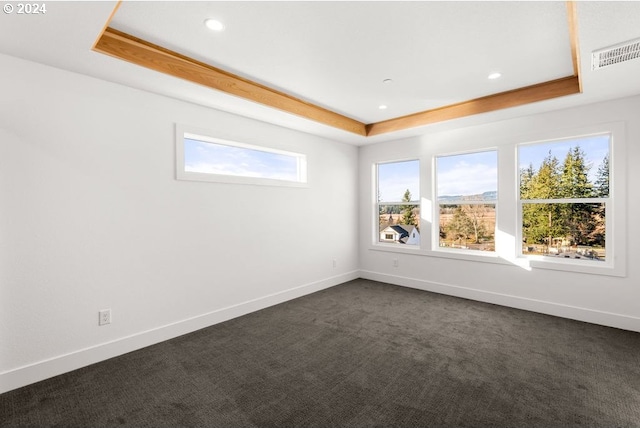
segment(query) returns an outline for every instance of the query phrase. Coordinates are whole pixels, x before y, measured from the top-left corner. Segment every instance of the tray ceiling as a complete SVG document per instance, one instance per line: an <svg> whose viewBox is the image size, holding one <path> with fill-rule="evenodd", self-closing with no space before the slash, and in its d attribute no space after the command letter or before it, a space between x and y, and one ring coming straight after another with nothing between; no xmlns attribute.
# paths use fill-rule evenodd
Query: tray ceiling
<svg viewBox="0 0 640 428"><path fill-rule="evenodd" d="M640 58L591 71L591 52L640 38L640 1L594 1L574 2L575 21L571 25L565 2L411 2L391 1L273 2L253 1L213 2L58 1L47 3L47 15L25 17L15 14L0 14L0 65L7 55L250 118L347 143L361 145L404 138L640 94ZM91 49L108 25L189 59L230 73L311 109L323 119L326 111L357 124L362 133L355 133L289 110L277 108L114 57ZM224 33L211 33L202 22L213 15L226 24ZM555 85L534 86L523 93L516 88L560 78ZM503 78L491 81L485 77L498 68ZM571 55L572 40L576 42L576 56ZM389 107L384 111L377 108L382 102ZM35 94L26 96L24 101L38 98ZM579 70L579 82L572 78ZM390 77L392 84L381 83ZM558 96L549 98L548 90Z"/></svg>
<svg viewBox="0 0 640 428"><path fill-rule="evenodd" d="M580 92L572 47L576 40L572 18L573 8L562 2L124 2L114 14L106 32L96 46L96 50L178 77L352 132L366 136ZM225 32L212 32L203 23L212 16L225 24ZM203 78L203 66L215 74ZM489 80L488 74L501 73L499 79ZM533 87L527 92L513 92L526 87ZM301 103L293 107L287 97ZM243 87L247 82L255 84L254 88ZM309 105L318 109L309 113ZM469 105L470 100L484 101ZM261 93L266 88L272 93Z"/></svg>

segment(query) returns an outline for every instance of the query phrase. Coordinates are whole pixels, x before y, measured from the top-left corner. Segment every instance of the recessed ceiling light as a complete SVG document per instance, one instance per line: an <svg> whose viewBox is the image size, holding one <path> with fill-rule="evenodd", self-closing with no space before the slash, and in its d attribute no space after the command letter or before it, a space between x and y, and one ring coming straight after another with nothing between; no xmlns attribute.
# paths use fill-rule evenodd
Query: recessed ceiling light
<svg viewBox="0 0 640 428"><path fill-rule="evenodd" d="M501 73L497 72L495 72L488 75L488 79L492 80L497 79L501 77Z"/></svg>
<svg viewBox="0 0 640 428"><path fill-rule="evenodd" d="M380 105L378 108L381 110L387 109L387 106L385 105Z"/></svg>
<svg viewBox="0 0 640 428"><path fill-rule="evenodd" d="M218 20L211 18L204 20L205 25L210 29L213 31L217 31L218 32L223 31L225 27L223 23Z"/></svg>
<svg viewBox="0 0 640 428"><path fill-rule="evenodd" d="M385 79L383 81L384 84L388 84L393 82L393 80L389 78Z"/></svg>

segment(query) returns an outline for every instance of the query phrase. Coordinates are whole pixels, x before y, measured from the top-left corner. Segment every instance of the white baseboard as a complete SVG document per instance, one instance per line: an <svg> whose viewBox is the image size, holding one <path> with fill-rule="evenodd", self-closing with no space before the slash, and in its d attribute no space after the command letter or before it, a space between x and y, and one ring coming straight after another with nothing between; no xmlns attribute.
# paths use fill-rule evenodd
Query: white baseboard
<svg viewBox="0 0 640 428"><path fill-rule="evenodd" d="M544 301L497 293L425 280L386 274L371 271L361 270L359 274L361 278L443 294L489 303L520 309L571 319L606 326L633 331L640 332L640 318L590 309Z"/></svg>
<svg viewBox="0 0 640 428"><path fill-rule="evenodd" d="M141 332L109 342L83 349L42 361L0 373L0 394L24 386L130 352L185 334L281 303L337 285L360 277L359 271L351 271L346 273L296 287L280 292L258 298L150 330Z"/></svg>

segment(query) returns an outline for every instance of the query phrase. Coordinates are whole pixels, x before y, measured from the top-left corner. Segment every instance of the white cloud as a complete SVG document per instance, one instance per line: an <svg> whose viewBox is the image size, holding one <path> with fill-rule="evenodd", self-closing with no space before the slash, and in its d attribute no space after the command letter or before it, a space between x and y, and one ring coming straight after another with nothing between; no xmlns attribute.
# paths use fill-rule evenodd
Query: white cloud
<svg viewBox="0 0 640 428"><path fill-rule="evenodd" d="M185 151L185 171L202 173L266 178L297 181L297 168L296 161L286 156L249 149L202 142L193 140L190 147L191 151Z"/></svg>
<svg viewBox="0 0 640 428"><path fill-rule="evenodd" d="M446 171L438 173L438 196L471 195L480 194L487 191L497 191L497 167L484 164L472 164L462 161Z"/></svg>

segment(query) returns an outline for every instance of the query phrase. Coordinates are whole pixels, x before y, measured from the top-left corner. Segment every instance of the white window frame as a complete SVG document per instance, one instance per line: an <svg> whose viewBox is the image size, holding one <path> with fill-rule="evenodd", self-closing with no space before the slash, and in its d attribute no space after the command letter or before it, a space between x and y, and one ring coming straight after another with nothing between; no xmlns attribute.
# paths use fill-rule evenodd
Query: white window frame
<svg viewBox="0 0 640 428"><path fill-rule="evenodd" d="M555 134L555 137L537 139L521 142L515 145L516 168L518 172L516 179L516 237L514 250L517 258L526 261L530 267L557 270L616 276L626 276L626 238L624 234L626 227L626 172L624 132L624 123L612 123ZM529 200L520 198L520 180L518 152L519 147L527 145L558 142L597 135L609 135L609 196L605 198L576 198L544 200ZM522 252L523 233L522 228L522 205L535 202L552 203L605 203L606 214L605 221L605 245L607 256L605 262L597 262L590 260L584 260L546 257L538 255L527 255Z"/></svg>
<svg viewBox="0 0 640 428"><path fill-rule="evenodd" d="M412 156L397 160L381 157L371 160L371 200L372 242L369 250L396 253L416 254L424 256L517 266L526 270L543 269L613 276L626 276L627 262L627 247L626 227L627 223L626 144L625 122L611 122L594 125L527 133L515 138L511 135L486 137L481 141L475 140L472 147L459 142L456 152L439 152L417 149ZM547 141L556 141L597 134L610 134L609 184L610 190L606 219L606 232L607 262L594 264L587 261L564 259L544 260L531 256L522 256L521 211L519 207L519 184L518 145ZM440 208L435 198L437 194L436 181L436 157L457 154L482 152L497 149L498 159L498 200L496 204L496 221L495 252L481 251L438 251L439 218L436 223L436 209ZM403 246L378 242L379 234L377 229L379 208L377 202L377 164L416 160L420 160L420 199L421 249L414 246Z"/></svg>
<svg viewBox="0 0 640 428"><path fill-rule="evenodd" d="M433 158L432 179L433 183L433 207L432 218L434 219L431 232L432 236L431 245L432 251L436 252L460 255L468 255L484 257L496 257L496 250L492 251L481 251L456 248L456 249L440 247L439 227L440 221L440 207L441 203L438 199L438 182L437 159L445 157L464 155L469 155L477 153L495 152L498 170L496 179L498 187L500 178L499 167L499 152L497 148L493 147L489 147L481 149L434 155ZM496 219L494 234L495 244L497 247L498 233L498 223L499 203L500 194L496 188L497 194L496 200L481 201L459 200L447 201L446 205L495 205Z"/></svg>
<svg viewBox="0 0 640 428"><path fill-rule="evenodd" d="M419 169L418 172L418 192L421 193L421 177L422 171L420 159L417 157L404 158L406 159L388 160L372 163L374 182L373 181L374 200L374 222L375 228L373 236L373 245L386 248L412 252L419 250L422 245L423 240L421 231L420 245L408 244L410 245L386 242L380 240L379 217L379 213L380 205L412 205L418 207L421 214L422 210L420 200L407 202L378 202L379 186L378 166L384 164L400 163L405 162L417 161Z"/></svg>
<svg viewBox="0 0 640 428"><path fill-rule="evenodd" d="M176 178L179 180L224 183L292 187L308 187L307 174L307 155L274 148L228 140L214 136L212 132L176 124ZM287 156L295 158L297 165L297 179L293 180L226 174L208 173L189 171L185 170L184 142L186 138L215 144L244 149Z"/></svg>

